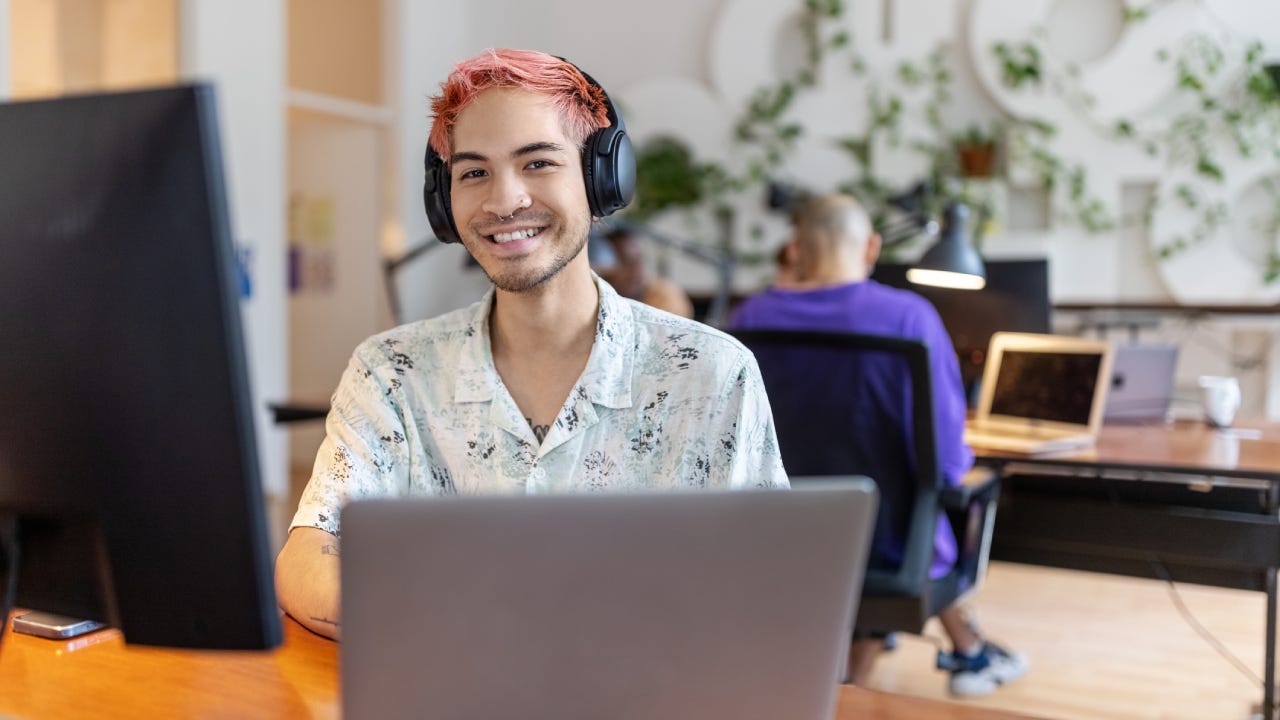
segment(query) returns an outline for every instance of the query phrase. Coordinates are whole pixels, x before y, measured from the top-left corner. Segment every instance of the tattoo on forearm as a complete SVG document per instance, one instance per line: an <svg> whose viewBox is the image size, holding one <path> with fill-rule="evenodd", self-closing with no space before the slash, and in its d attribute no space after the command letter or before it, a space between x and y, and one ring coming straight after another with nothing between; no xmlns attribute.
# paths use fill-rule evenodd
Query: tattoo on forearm
<svg viewBox="0 0 1280 720"><path fill-rule="evenodd" d="M329 555L339 557L340 555L338 546L334 544L324 544L321 549L321 553L324 555Z"/></svg>
<svg viewBox="0 0 1280 720"><path fill-rule="evenodd" d="M535 436L539 443L543 442L549 431L551 425L538 425L530 418L526 417L527 420Z"/></svg>
<svg viewBox="0 0 1280 720"><path fill-rule="evenodd" d="M310 619L317 622L325 624L330 625L336 628L341 628L341 623L335 620L330 619L325 617L311 616Z"/></svg>

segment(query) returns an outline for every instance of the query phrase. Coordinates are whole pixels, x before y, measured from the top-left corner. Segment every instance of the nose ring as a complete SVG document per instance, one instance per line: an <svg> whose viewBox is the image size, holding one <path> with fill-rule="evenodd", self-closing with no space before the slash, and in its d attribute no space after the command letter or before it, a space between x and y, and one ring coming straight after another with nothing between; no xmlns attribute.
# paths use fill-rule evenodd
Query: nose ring
<svg viewBox="0 0 1280 720"><path fill-rule="evenodd" d="M520 200L518 205L510 214L506 216L495 214L499 222L508 222L512 220L517 213L527 207L528 198L526 197Z"/></svg>

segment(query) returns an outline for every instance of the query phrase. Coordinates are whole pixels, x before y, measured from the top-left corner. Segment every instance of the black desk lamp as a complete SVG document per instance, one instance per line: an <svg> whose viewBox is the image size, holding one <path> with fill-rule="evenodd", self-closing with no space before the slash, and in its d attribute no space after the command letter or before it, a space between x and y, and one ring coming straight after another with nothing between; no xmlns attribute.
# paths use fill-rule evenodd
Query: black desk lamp
<svg viewBox="0 0 1280 720"><path fill-rule="evenodd" d="M980 290L985 286L986 280L985 266L981 257L966 237L965 228L970 209L962 203L952 202L946 209L938 242L923 255L913 268L907 271L907 280L917 284L960 289Z"/></svg>

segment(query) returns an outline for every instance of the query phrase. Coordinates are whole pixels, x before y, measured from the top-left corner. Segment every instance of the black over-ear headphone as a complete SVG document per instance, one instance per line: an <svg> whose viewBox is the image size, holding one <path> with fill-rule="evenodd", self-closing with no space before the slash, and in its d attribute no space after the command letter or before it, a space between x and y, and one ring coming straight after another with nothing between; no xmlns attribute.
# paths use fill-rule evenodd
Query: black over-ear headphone
<svg viewBox="0 0 1280 720"><path fill-rule="evenodd" d="M589 83L601 90L610 124L593 132L584 142L582 150L582 164L588 202L592 217L605 217L627 206L634 196L636 167L634 151L623 120L604 89L589 75L574 66ZM428 143L425 159L425 177L423 191L424 206L434 234L440 241L456 243L461 241L452 213L450 192L451 176L447 163Z"/></svg>

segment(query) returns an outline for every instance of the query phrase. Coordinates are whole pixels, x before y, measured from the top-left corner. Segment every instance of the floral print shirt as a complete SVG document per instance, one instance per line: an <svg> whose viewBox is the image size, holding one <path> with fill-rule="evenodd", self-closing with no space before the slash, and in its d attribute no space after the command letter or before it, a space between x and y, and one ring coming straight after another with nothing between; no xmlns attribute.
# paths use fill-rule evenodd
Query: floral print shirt
<svg viewBox="0 0 1280 720"><path fill-rule="evenodd" d="M734 339L711 328L620 297L608 284L596 277L600 301L595 340L586 366L541 444L497 373L490 348L488 323L494 290L474 305L432 319L402 326L368 339L357 348L333 397L324 439L292 526L311 526L339 535L339 511L346 502L359 498L467 494L766 488L787 488L768 401L754 356Z"/></svg>

